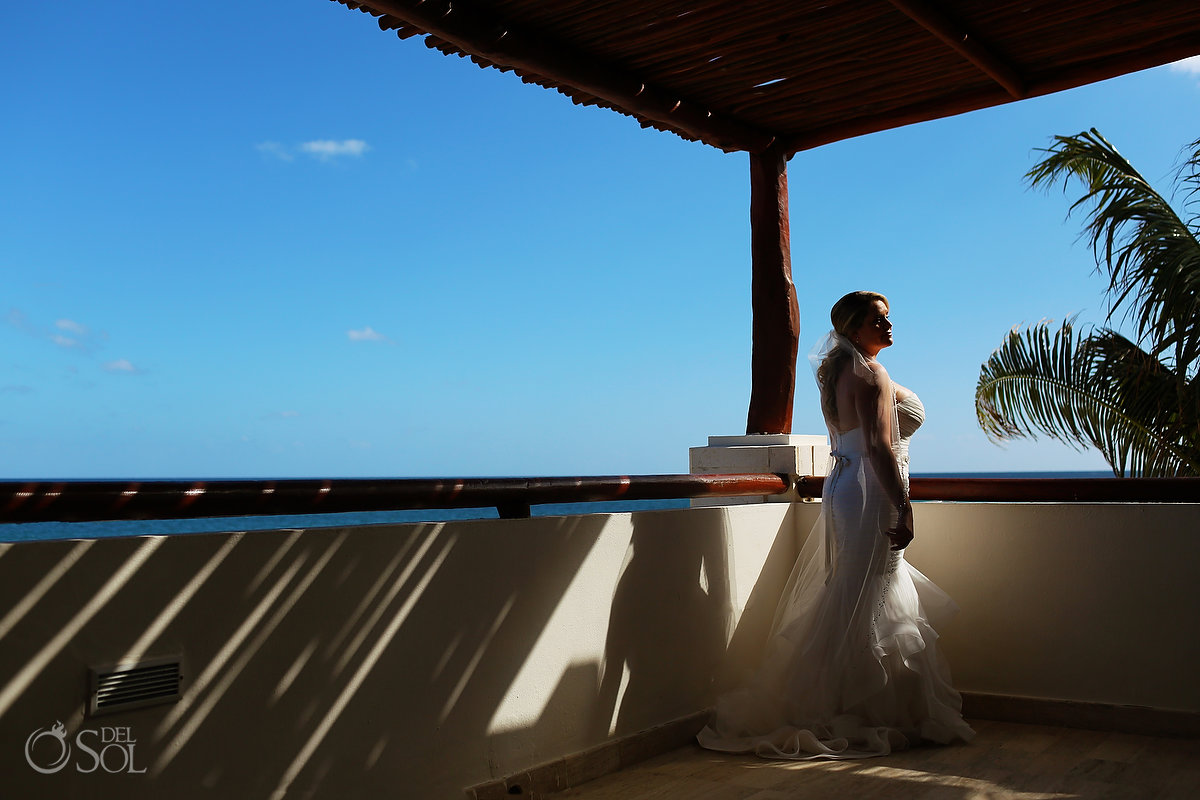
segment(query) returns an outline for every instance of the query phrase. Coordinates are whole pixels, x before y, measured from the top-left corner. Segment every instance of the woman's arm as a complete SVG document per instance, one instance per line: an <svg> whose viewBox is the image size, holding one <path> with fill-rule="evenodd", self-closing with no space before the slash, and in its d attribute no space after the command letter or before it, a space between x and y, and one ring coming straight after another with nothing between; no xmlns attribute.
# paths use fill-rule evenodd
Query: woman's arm
<svg viewBox="0 0 1200 800"><path fill-rule="evenodd" d="M911 508L893 447L893 421L894 409L893 388L886 370L879 363L870 364L874 381L856 381L854 396L859 422L863 426L870 462L881 487L897 511L898 522L895 526L883 532L892 542L892 549L901 550L913 539L913 521Z"/></svg>

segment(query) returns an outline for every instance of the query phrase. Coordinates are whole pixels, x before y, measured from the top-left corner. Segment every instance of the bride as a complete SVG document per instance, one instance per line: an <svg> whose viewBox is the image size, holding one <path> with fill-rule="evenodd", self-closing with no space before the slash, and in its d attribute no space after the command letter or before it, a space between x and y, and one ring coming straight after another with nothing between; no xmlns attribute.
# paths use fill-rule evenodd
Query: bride
<svg viewBox="0 0 1200 800"><path fill-rule="evenodd" d="M908 499L908 440L924 420L924 408L914 393L894 383L876 358L893 340L887 298L875 292L854 292L840 299L830 311L834 329L813 353L822 406L832 443L831 470L824 483L822 515L802 550L781 598L762 665L748 684L720 698L713 719L696 737L704 748L787 759L856 758L883 755L925 740L942 743L973 738L974 732L961 717L961 697L951 686L948 665L937 650L935 626L957 610L950 598L904 559L903 550L913 539L913 515Z"/></svg>

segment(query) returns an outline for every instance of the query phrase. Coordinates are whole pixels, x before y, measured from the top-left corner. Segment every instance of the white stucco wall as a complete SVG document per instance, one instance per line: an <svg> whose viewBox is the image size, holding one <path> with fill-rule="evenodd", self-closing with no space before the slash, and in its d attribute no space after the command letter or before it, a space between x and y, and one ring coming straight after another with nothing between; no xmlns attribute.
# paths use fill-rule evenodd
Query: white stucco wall
<svg viewBox="0 0 1200 800"><path fill-rule="evenodd" d="M1200 642L1187 628L1200 612L1196 573L1200 558L1200 504L1023 504L919 503L915 505L917 536L907 558L956 599L961 613L941 635L959 689L979 692L1200 711L1200 687L1195 679Z"/></svg>
<svg viewBox="0 0 1200 800"><path fill-rule="evenodd" d="M570 517L0 545L0 765L4 797L461 797L463 788L704 709L717 691L755 663L780 589L820 506L769 504ZM957 684L962 690L1200 711L1193 674L1200 648L1184 627L1200 610L1193 573L1200 560L1200 506L917 504L917 537L908 558L956 599L962 612L941 634ZM185 696L178 704L85 719L86 669L138 655L183 655ZM136 774L35 773L24 760L29 735L62 720L71 737L83 728L124 727L136 743Z"/></svg>
<svg viewBox="0 0 1200 800"><path fill-rule="evenodd" d="M0 545L0 765L4 797L354 797L462 798L464 788L696 712L711 703L731 631L773 547L781 566L793 559L795 536L791 506L775 505L301 531L258 532ZM183 655L186 691L180 703L85 719L87 669L140 655ZM79 773L77 747L67 768L52 775L36 774L24 760L26 738L58 721L74 736L82 729L127 727L142 774ZM774 604L755 602L744 630L755 629L755 615Z"/></svg>

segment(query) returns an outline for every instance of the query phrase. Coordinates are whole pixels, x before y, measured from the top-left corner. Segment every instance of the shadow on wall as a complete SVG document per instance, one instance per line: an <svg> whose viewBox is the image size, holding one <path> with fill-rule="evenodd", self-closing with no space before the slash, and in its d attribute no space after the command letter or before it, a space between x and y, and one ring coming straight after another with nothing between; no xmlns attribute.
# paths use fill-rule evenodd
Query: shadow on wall
<svg viewBox="0 0 1200 800"><path fill-rule="evenodd" d="M97 791L127 797L462 797L462 788L547 760L542 743L578 742L578 750L618 733L638 730L705 707L724 653L730 614L725 518L719 510L681 511L331 529L19 543L0 547L0 770L6 777L5 797L90 796ZM494 730L498 710L570 588L573 598L585 577L594 586L582 604L595 619L578 633L598 644L554 673L543 707L521 724ZM184 695L177 703L85 719L87 669L140 657L176 654L183 656ZM67 728L68 762L54 774L39 774L26 762L28 737L58 722ZM122 728L133 747L111 752L107 764L89 773L93 760L72 739L83 729ZM34 741L34 761L46 767L59 756L56 743L44 735Z"/></svg>
<svg viewBox="0 0 1200 800"><path fill-rule="evenodd" d="M695 701L702 697L705 706L713 701L714 681L724 658L732 612L726 545L727 532L723 526L698 529L680 515L670 524L649 525L642 517L635 517L625 565L614 594L601 670L602 677L593 728L596 735L634 733L662 722L662 709L672 717L680 717L700 710Z"/></svg>
<svg viewBox="0 0 1200 800"><path fill-rule="evenodd" d="M780 598L807 537L822 534L823 528L817 505L790 509L784 524L775 537L747 596L728 644L718 677L718 691L726 691L746 684L760 664L767 644Z"/></svg>

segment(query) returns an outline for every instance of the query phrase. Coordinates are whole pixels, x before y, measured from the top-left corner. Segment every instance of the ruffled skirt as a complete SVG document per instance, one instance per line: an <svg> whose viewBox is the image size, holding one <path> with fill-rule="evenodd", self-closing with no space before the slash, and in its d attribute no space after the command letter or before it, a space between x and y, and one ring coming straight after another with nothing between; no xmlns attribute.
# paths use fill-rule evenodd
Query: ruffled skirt
<svg viewBox="0 0 1200 800"><path fill-rule="evenodd" d="M715 750L786 759L840 759L879 756L924 741L948 743L955 739L970 740L975 734L961 717L961 697L951 684L950 671L938 649L936 629L958 610L950 598L890 547L880 531L889 526L886 504L877 504L863 474L843 476L841 489L825 502L822 516L806 543L782 595L761 667L742 687L720 697L711 723L696 737L702 746Z"/></svg>

